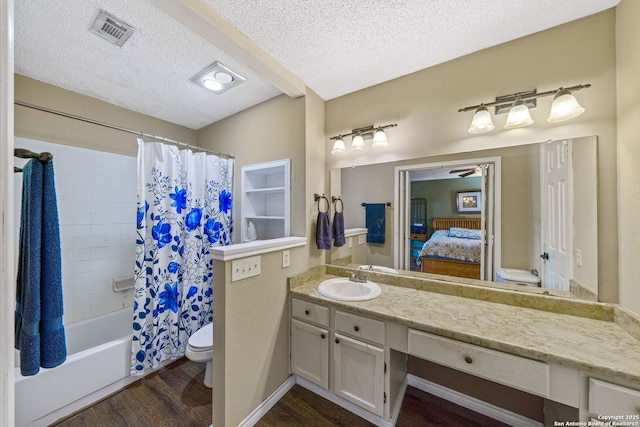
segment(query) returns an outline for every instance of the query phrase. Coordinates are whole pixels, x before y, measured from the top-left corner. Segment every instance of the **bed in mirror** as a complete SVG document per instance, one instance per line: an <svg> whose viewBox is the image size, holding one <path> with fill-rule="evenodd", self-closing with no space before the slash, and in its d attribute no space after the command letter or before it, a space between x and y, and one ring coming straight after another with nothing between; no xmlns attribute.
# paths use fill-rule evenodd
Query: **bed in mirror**
<svg viewBox="0 0 640 427"><path fill-rule="evenodd" d="M400 274L440 274L442 279L473 278L489 282L502 281L513 272L524 272L535 279L521 288L536 287L597 299L598 279L597 150L597 137L591 136L463 153L343 168L331 172L331 194L343 198L345 228L363 227L365 223L363 203L394 201L386 211L385 240L383 244L366 244L366 259L358 263L394 268ZM458 233L458 240L480 248L477 255L460 259L453 248L442 253L430 252L425 248L434 237L448 237Z"/></svg>

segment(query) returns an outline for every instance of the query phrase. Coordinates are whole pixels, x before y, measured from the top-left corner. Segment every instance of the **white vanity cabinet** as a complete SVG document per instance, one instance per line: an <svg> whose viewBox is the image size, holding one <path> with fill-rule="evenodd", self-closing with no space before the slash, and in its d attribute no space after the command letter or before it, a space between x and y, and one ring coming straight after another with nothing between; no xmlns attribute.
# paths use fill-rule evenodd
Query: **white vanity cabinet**
<svg viewBox="0 0 640 427"><path fill-rule="evenodd" d="M291 340L290 356L291 372L327 390L329 386L329 333L328 329L329 323L329 309L323 306L294 298L292 299Z"/></svg>
<svg viewBox="0 0 640 427"><path fill-rule="evenodd" d="M335 314L334 355L334 393L339 396L381 417L384 415L385 391L385 349L377 345L385 346L384 338L385 326L384 322L369 318L336 310ZM372 342L373 344L363 341L363 339Z"/></svg>
<svg viewBox="0 0 640 427"><path fill-rule="evenodd" d="M242 167L241 197L241 227L242 241L273 239L290 236L290 159L251 165Z"/></svg>
<svg viewBox="0 0 640 427"><path fill-rule="evenodd" d="M621 425L640 425L640 391L592 378L588 379L588 412L593 419L598 421L613 420ZM607 417L618 417L616 418L605 418Z"/></svg>
<svg viewBox="0 0 640 427"><path fill-rule="evenodd" d="M400 404L406 369L406 355L390 350L386 337L388 324L382 321L292 297L291 302L291 341L290 346L291 372L327 392L320 393L321 389L312 390L330 399L335 399L348 409L355 411L355 407L349 409L349 404L357 406L360 416L367 412L378 418L369 421L376 423L382 419L388 422L396 406Z"/></svg>

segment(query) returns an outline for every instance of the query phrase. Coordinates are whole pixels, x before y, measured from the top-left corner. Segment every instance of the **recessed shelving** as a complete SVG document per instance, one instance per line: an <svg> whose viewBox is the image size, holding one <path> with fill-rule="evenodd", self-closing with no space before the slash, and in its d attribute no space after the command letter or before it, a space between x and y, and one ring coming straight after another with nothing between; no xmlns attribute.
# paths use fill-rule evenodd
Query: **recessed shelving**
<svg viewBox="0 0 640 427"><path fill-rule="evenodd" d="M242 203L241 207L242 215L241 233L243 243L250 240L247 231L251 220L256 231L255 236L257 240L264 240L289 236L290 188L290 159L276 161L242 167Z"/></svg>

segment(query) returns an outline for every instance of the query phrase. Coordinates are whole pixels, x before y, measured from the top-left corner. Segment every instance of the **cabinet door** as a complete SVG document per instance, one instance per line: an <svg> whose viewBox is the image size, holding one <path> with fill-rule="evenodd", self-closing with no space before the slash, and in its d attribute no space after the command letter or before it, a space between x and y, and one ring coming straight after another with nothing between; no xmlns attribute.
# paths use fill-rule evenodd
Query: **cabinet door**
<svg viewBox="0 0 640 427"><path fill-rule="evenodd" d="M334 376L335 394L379 416L383 416L384 404L384 349L367 344L336 333L335 338L334 353L335 363Z"/></svg>
<svg viewBox="0 0 640 427"><path fill-rule="evenodd" d="M291 319L291 369L293 373L302 377L328 390L328 373L329 361L328 330L293 319Z"/></svg>

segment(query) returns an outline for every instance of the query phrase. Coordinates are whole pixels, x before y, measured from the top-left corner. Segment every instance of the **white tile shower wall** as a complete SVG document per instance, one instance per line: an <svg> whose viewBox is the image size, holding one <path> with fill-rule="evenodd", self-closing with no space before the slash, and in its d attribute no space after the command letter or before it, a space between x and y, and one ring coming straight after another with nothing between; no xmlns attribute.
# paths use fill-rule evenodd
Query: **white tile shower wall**
<svg viewBox="0 0 640 427"><path fill-rule="evenodd" d="M132 276L135 259L136 215L136 158L23 138L16 138L14 147L27 149L37 152L49 151L53 156L61 237L64 310L64 324L69 323L115 311L133 305L133 291L112 292L112 279ZM15 190L16 252L18 248L18 237L22 187L21 175L16 173ZM27 161L16 158L15 164L20 167Z"/></svg>

